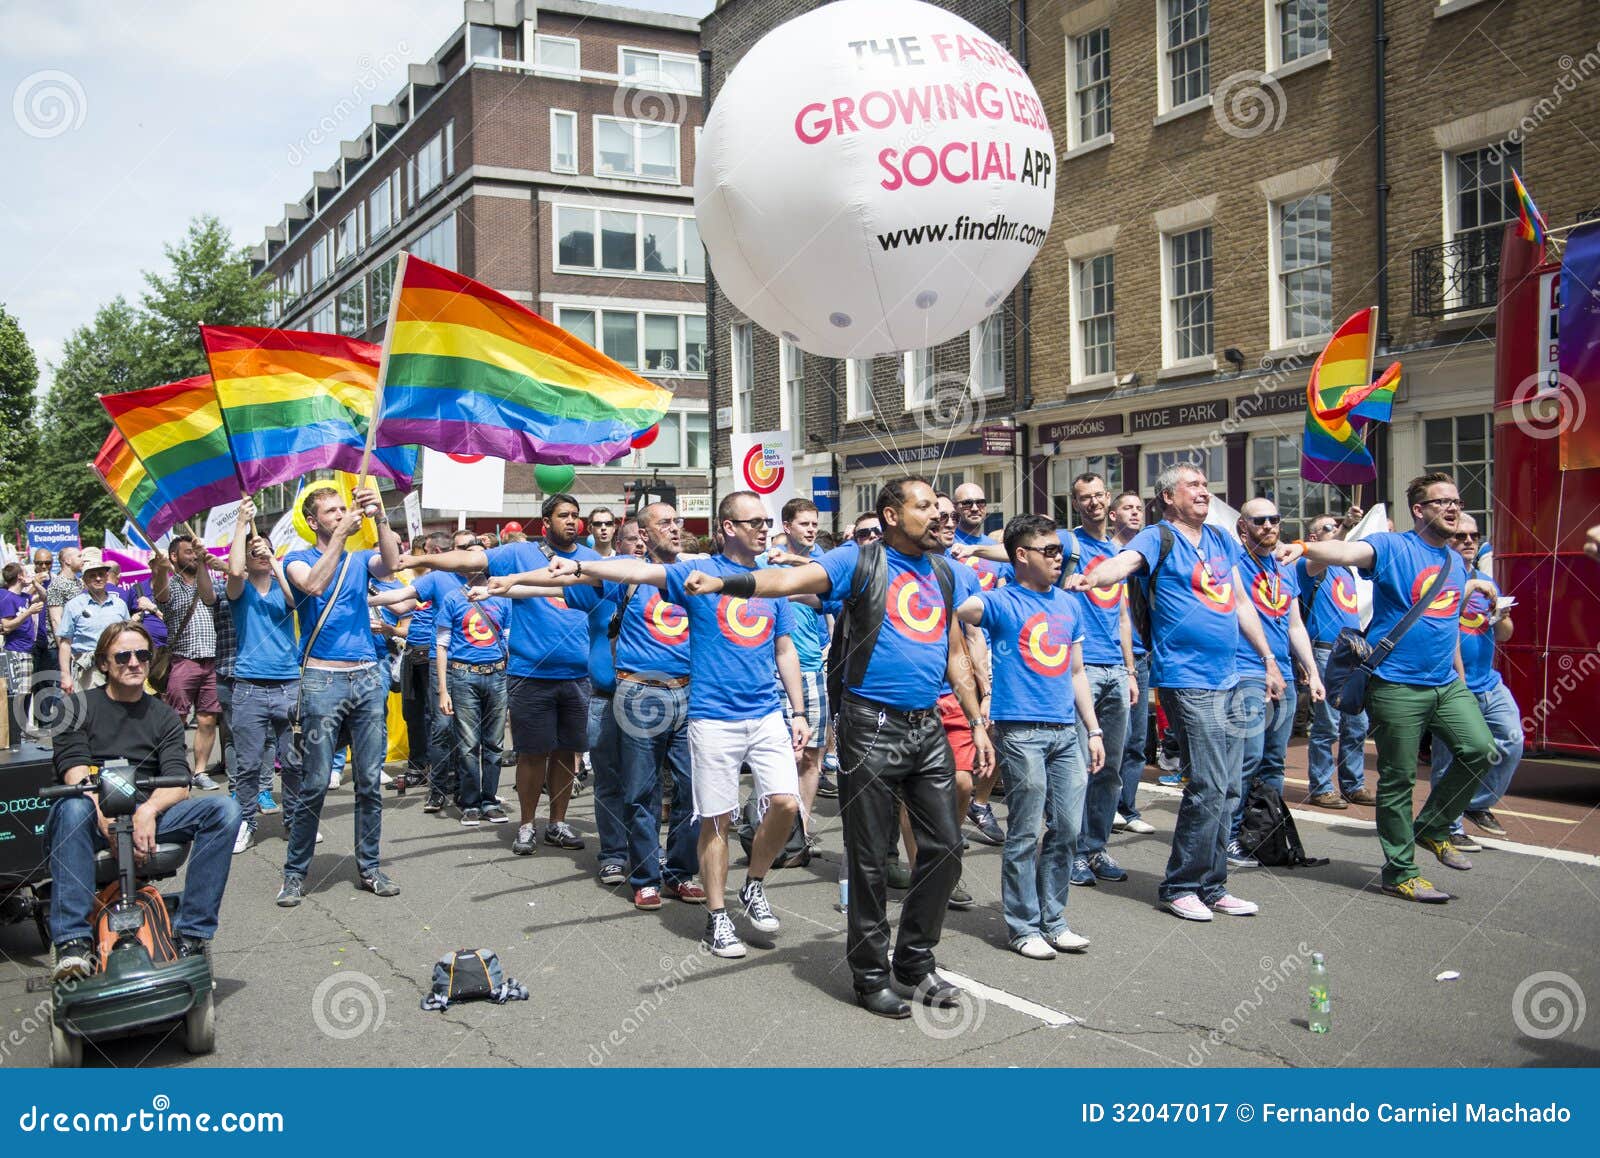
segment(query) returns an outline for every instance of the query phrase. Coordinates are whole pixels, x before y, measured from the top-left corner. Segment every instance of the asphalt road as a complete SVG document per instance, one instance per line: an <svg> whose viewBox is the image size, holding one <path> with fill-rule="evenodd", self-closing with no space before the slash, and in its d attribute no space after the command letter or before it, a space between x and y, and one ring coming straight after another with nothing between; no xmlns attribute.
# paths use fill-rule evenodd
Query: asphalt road
<svg viewBox="0 0 1600 1158"><path fill-rule="evenodd" d="M775 872L768 889L784 927L741 961L719 961L697 950L704 910L669 902L658 914L636 912L625 889L607 890L594 881L592 795L574 802L571 818L592 847L574 854L542 846L531 859L511 856L512 825L468 829L421 811L421 795L387 798L384 863L405 892L383 900L355 889L350 788L331 795L307 903L288 912L273 905L284 846L277 820L268 817L258 846L235 858L216 944L219 1052L190 1059L177 1035L142 1037L88 1049L86 1063L119 1065L478 1066L849 1065L853 1066L1600 1065L1600 957L1600 868L1591 854L1493 849L1475 855L1471 873L1426 866L1425 875L1460 894L1448 907L1411 906L1377 892L1378 844L1368 822L1352 814L1318 815L1300 825L1310 853L1333 858L1326 868L1237 872L1233 891L1262 905L1261 916L1188 925L1153 907L1177 803L1171 791L1150 786L1146 812L1156 836L1114 836L1112 849L1132 874L1128 883L1074 890L1067 909L1073 929L1094 939L1089 952L1036 963L1006 951L999 907L999 851L974 842L964 872L979 907L948 916L939 961L969 992L962 1010L889 1023L855 1008L843 959L843 919L835 910L840 841L836 801L822 801L824 854L808 868ZM30 925L0 928L0 1064L45 1065L49 1044L34 1015L46 993L28 988L49 966ZM418 1009L436 958L454 947L492 947L532 998L500 1007L478 1002L435 1014ZM1325 952L1331 973L1333 1031L1308 1032L1306 975L1311 951Z"/></svg>

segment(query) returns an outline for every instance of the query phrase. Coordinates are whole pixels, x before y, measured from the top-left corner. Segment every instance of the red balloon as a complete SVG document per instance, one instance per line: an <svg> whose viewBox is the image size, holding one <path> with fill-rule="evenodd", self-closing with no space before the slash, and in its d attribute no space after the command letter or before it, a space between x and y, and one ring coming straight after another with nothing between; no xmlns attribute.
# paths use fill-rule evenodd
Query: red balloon
<svg viewBox="0 0 1600 1158"><path fill-rule="evenodd" d="M524 527L518 522L514 521L510 521L502 527L502 533L521 533Z"/></svg>
<svg viewBox="0 0 1600 1158"><path fill-rule="evenodd" d="M660 430L659 423L637 434L631 440L631 446L635 449L644 449L653 444L659 436Z"/></svg>

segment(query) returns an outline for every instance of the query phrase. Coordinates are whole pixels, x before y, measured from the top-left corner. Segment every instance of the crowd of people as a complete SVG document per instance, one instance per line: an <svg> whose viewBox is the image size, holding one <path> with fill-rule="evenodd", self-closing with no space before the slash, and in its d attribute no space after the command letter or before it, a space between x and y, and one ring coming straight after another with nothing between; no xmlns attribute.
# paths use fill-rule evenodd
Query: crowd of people
<svg viewBox="0 0 1600 1158"><path fill-rule="evenodd" d="M1001 847L1001 898L1010 949L1039 961L1090 946L1069 924L1070 889L1129 880L1108 847L1112 832L1154 833L1138 806L1153 724L1177 739L1182 791L1158 904L1188 922L1259 913L1231 890L1230 871L1255 866L1239 828L1251 789L1281 791L1298 694L1311 700L1308 805L1376 807L1384 892L1419 903L1451 899L1417 870L1416 844L1456 871L1476 846L1462 822L1501 835L1493 810L1521 758L1519 714L1492 664L1513 623L1491 579L1477 568L1478 534L1448 474L1422 475L1406 489L1412 529L1347 540L1348 520L1314 517L1303 541L1280 542L1281 514L1268 498L1245 503L1233 536L1207 522L1212 500L1201 470L1180 464L1155 481L1161 520L1146 527L1145 499L1085 473L1072 482L1073 529L1027 514L986 535L987 498L971 483L946 496L918 477L890 481L835 547L805 499L783 507L780 532L752 491L722 497L712 543L692 543L675 508L659 501L626 518L557 493L544 500L539 538L510 523L498 536L434 533L404 549L374 490L311 489L301 507L315 542L278 558L245 501L225 560L184 534L152 558L150 580L127 588L99 551L69 549L5 568L0 604L17 726L26 727L43 668L89 709L55 740L57 771L69 782L112 755L189 775L191 791L160 789L141 808L136 844L174 831L196 844L178 930L184 952L202 951L214 932L230 857L253 846L265 816L281 811L286 844L278 906L304 901L327 792L353 785L357 883L379 898L401 892L383 865L383 786L425 790L424 811L473 827L512 823L501 767L514 766L514 856L587 847L566 815L577 785L593 779L597 878L648 912L668 900L706 906L704 942L717 957L746 956L740 921L768 938L782 927L764 887L772 868L803 861L816 844L815 801L837 795L843 821L848 960L858 1002L879 1016L909 1017L908 1000L949 1007L959 992L933 970L946 909L975 905L960 872L969 839ZM1356 572L1372 582L1371 641L1387 636L1362 715L1333 710L1323 683L1341 629L1358 624ZM89 883L105 826L87 798L52 809L52 875ZM87 887L55 889L52 919L59 977L91 969ZM410 750L404 771L386 774L388 696L401 692ZM1420 754L1431 749L1433 791L1419 816L1411 805ZM730 837L742 827L749 861L730 898ZM904 891L891 965L888 891ZM1366 787L1365 739L1377 740L1376 793ZM230 793L218 793L210 760L223 752ZM1428 601L1403 634L1394 629L1417 600ZM348 547L368 522L377 546ZM184 756L183 722L193 716L193 752Z"/></svg>

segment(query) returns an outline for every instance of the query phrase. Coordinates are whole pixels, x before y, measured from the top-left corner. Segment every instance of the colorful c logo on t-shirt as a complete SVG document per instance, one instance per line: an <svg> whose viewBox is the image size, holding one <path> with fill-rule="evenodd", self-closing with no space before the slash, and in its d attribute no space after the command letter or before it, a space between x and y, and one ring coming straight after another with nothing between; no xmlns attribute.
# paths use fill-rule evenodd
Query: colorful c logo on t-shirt
<svg viewBox="0 0 1600 1158"><path fill-rule="evenodd" d="M1229 613L1235 610L1234 593L1230 577L1227 572L1214 570L1209 560L1199 560L1191 573L1191 585L1198 603L1204 608L1219 613Z"/></svg>
<svg viewBox="0 0 1600 1158"><path fill-rule="evenodd" d="M975 572L979 584L980 590L987 591L995 589L999 581L997 573L990 567L982 565L988 562L976 556L968 556L964 562Z"/></svg>
<svg viewBox="0 0 1600 1158"><path fill-rule="evenodd" d="M1290 601L1289 596L1278 574L1262 571L1257 573L1251 585L1252 600L1261 613L1277 619L1287 614Z"/></svg>
<svg viewBox="0 0 1600 1158"><path fill-rule="evenodd" d="M498 633L491 622L475 604L469 608L462 621L462 632L467 641L474 647L485 648L496 646L498 642Z"/></svg>
<svg viewBox="0 0 1600 1158"><path fill-rule="evenodd" d="M900 634L916 642L934 643L945 635L945 609L936 587L931 591L925 590L917 575L911 572L903 572L893 580L888 589L886 603L889 620ZM928 581L935 584L931 576Z"/></svg>
<svg viewBox="0 0 1600 1158"><path fill-rule="evenodd" d="M649 634L658 642L670 646L681 644L688 639L688 621L685 609L662 598L658 591L653 591L645 605L643 613L645 625Z"/></svg>
<svg viewBox="0 0 1600 1158"><path fill-rule="evenodd" d="M737 646L750 648L763 645L771 638L774 626L774 616L764 612L745 598L723 596L718 600L717 613L718 627L725 638Z"/></svg>
<svg viewBox="0 0 1600 1158"><path fill-rule="evenodd" d="M1353 583L1346 574L1340 573L1333 575L1329 582L1331 597L1336 608L1348 614L1358 613L1358 599L1357 592Z"/></svg>
<svg viewBox="0 0 1600 1158"><path fill-rule="evenodd" d="M1453 586L1448 586L1434 595L1422 616L1429 618L1449 618L1457 615L1460 607L1460 590ZM1435 582L1434 576L1440 571L1439 566L1430 566L1425 568L1418 574L1411 587L1410 598L1413 603L1420 598L1425 588Z"/></svg>
<svg viewBox="0 0 1600 1158"><path fill-rule="evenodd" d="M1027 666L1037 674L1048 677L1060 676L1070 670L1071 642L1064 616L1041 611L1033 615L1023 623L1018 640L1020 655Z"/></svg>
<svg viewBox="0 0 1600 1158"><path fill-rule="evenodd" d="M1091 604L1104 610L1116 610L1122 601L1125 585L1118 583L1089 589L1085 593ZM1109 556L1097 555L1082 564L1080 570L1084 573L1091 571Z"/></svg>
<svg viewBox="0 0 1600 1158"><path fill-rule="evenodd" d="M1476 636L1485 635L1490 629L1488 604L1480 594L1475 593L1467 602L1460 617L1460 628L1463 633Z"/></svg>
<svg viewBox="0 0 1600 1158"><path fill-rule="evenodd" d="M555 595L546 597L548 603L552 609L565 612L571 610L569 606L562 595Z"/></svg>

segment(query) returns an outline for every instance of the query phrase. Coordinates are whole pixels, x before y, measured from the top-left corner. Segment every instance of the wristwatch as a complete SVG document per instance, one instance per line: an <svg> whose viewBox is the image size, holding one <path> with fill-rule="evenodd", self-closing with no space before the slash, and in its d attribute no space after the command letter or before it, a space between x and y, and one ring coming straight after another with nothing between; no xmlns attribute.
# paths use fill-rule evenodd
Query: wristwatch
<svg viewBox="0 0 1600 1158"><path fill-rule="evenodd" d="M1087 732L1088 738L1099 738L1104 736L1103 729L1095 728Z"/></svg>

